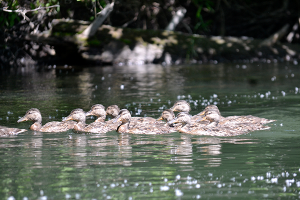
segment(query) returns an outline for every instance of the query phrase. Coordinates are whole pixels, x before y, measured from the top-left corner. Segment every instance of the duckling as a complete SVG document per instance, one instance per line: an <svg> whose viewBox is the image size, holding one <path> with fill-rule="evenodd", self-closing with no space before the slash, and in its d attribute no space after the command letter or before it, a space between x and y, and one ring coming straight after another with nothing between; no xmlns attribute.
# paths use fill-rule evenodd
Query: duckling
<svg viewBox="0 0 300 200"><path fill-rule="evenodd" d="M168 122L174 120L175 118L174 112L170 109L167 109L163 111L161 115L157 120L159 121L162 120ZM173 124L166 123L165 126L169 126L171 132L177 132L179 128L180 127Z"/></svg>
<svg viewBox="0 0 300 200"><path fill-rule="evenodd" d="M43 132L63 132L73 128L76 123L74 122L59 122L55 121L46 123L43 127L42 124L42 117L40 111L36 108L31 108L26 112L25 116L24 116L17 121L18 123L26 121L30 121L34 122L30 127L31 130Z"/></svg>
<svg viewBox="0 0 300 200"><path fill-rule="evenodd" d="M151 117L131 117L130 124L130 126L139 125L137 124L146 123L156 123L157 121L157 120ZM117 117L120 111L119 107L116 105L113 105L109 106L106 110L106 114L114 118Z"/></svg>
<svg viewBox="0 0 300 200"><path fill-rule="evenodd" d="M170 128L167 127L160 124L154 123L139 123L132 126L129 126L129 125L131 121L131 116L130 112L126 109L121 109L123 110L120 110L119 114L114 120L114 122L119 122L119 121L123 122L118 126L117 131L117 132L122 133L141 134L159 134L170 133Z"/></svg>
<svg viewBox="0 0 300 200"><path fill-rule="evenodd" d="M114 117L115 119L116 115L117 117L120 111L119 107L116 105L110 105L112 106L108 106L106 110L106 115L108 115L112 117L113 119Z"/></svg>
<svg viewBox="0 0 300 200"><path fill-rule="evenodd" d="M98 118L94 121L97 122L104 122L106 117L106 113L105 108L102 104L96 104L92 106L90 112L89 110L86 114L86 116L90 116L93 115L97 117Z"/></svg>
<svg viewBox="0 0 300 200"><path fill-rule="evenodd" d="M1 136L5 136L18 135L20 133L27 131L26 129L10 128L4 126L0 126L0 138Z"/></svg>
<svg viewBox="0 0 300 200"><path fill-rule="evenodd" d="M255 117L250 115L248 116L234 116L237 117L237 120L233 119L234 121L233 123L227 122L225 121L229 121L226 119L228 118L221 118L220 112L219 112L215 110L205 111L205 118L204 116L203 120L209 120L210 122L214 120L215 119L211 119L213 114L214 116L219 115L219 120L218 127L222 129L222 128L229 129L232 135L237 135L250 132L250 131L263 130L270 129L270 127L264 125L261 121L262 118Z"/></svg>
<svg viewBox="0 0 300 200"><path fill-rule="evenodd" d="M222 117L220 112L217 106L215 105L209 105L200 113L198 114L204 116L206 112L213 111L217 112L220 116L220 124L223 125L230 124L235 123L233 124L240 123L259 124L266 124L272 122L276 120L269 120L265 118L262 118L250 115L242 116L234 116Z"/></svg>
<svg viewBox="0 0 300 200"><path fill-rule="evenodd" d="M209 105L207 106L206 106L204 110L197 114L197 115L202 116L204 116L207 111L213 111L217 112L220 116L220 119L224 118L222 117L218 107L215 105Z"/></svg>
<svg viewBox="0 0 300 200"><path fill-rule="evenodd" d="M163 120L167 122L168 122L174 119L175 117L174 113L171 109L167 109L163 111L161 115L157 120Z"/></svg>
<svg viewBox="0 0 300 200"><path fill-rule="evenodd" d="M179 100L177 101L176 101L172 107L170 109L175 112L184 112L189 113L191 110L190 104L187 101L183 100Z"/></svg>
<svg viewBox="0 0 300 200"><path fill-rule="evenodd" d="M204 125L196 123L194 124L191 123L191 117L188 113L180 112L176 118L173 122L174 123L180 123L183 125L179 132L196 135L201 135L220 136L224 137L225 136L234 136L249 133L247 132L258 130L264 130L270 128L257 124L255 125L247 123L234 124L226 125L221 125L219 124L220 116L218 112L212 110L205 112L205 117L201 120L205 121L205 120L209 121L209 125Z"/></svg>
<svg viewBox="0 0 300 200"><path fill-rule="evenodd" d="M191 110L190 104L187 101L183 100L179 100L174 103L174 104L170 109L174 112L184 112L189 113ZM192 123L194 123L201 120L203 117L203 116L198 114L193 116L192 115L191 121L192 119Z"/></svg>
<svg viewBox="0 0 300 200"><path fill-rule="evenodd" d="M74 131L77 132L81 132L100 133L105 133L111 131L116 130L117 126L118 125L110 126L103 122L91 123L90 125L86 125L85 120L86 122L86 114L82 109L78 108L71 111L71 113L62 121L68 121L73 120L77 122L74 127Z"/></svg>

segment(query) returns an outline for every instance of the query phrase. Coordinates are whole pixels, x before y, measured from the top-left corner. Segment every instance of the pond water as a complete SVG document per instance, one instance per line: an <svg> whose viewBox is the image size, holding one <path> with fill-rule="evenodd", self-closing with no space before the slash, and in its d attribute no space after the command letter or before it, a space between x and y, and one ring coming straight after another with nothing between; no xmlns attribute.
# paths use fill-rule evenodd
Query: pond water
<svg viewBox="0 0 300 200"><path fill-rule="evenodd" d="M59 121L77 107L88 111L93 104L100 103L106 106L116 104L131 111L133 116L149 116L158 118L163 110L171 107L176 100L183 99L190 102L192 109L191 114L198 114L207 104L217 104L223 116L238 115L251 115L278 120L270 124L271 130L258 131L235 137L216 137L198 136L176 133L161 135L140 135L120 134L114 131L103 134L76 134L71 131L59 133L44 133L29 131L22 133L17 136L0 138L0 193L1 199L127 199L283 199L300 199L300 124L300 69L298 63L278 63L268 64L260 63L234 64L174 66L149 65L143 66L95 66L82 69L67 66L55 67L51 66L46 70L37 70L33 68L22 69L16 74L0 74L0 125L28 129L30 122L16 123L30 108L39 108L43 117L43 124L50 121ZM88 124L95 119L87 119Z"/></svg>

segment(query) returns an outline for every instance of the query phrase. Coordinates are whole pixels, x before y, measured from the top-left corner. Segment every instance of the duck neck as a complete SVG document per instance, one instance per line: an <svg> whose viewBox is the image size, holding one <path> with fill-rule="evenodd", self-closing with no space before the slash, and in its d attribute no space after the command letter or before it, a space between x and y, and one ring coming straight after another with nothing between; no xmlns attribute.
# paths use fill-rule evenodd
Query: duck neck
<svg viewBox="0 0 300 200"><path fill-rule="evenodd" d="M184 124L179 130L179 132L184 133L189 133L190 129L190 124L188 123Z"/></svg>
<svg viewBox="0 0 300 200"><path fill-rule="evenodd" d="M78 122L78 123L74 125L74 130L79 131L84 131L85 125L85 123L83 122Z"/></svg>
<svg viewBox="0 0 300 200"><path fill-rule="evenodd" d="M37 121L33 123L30 127L31 130L35 131L39 131L40 130L42 126L41 121Z"/></svg>
<svg viewBox="0 0 300 200"><path fill-rule="evenodd" d="M80 118L74 126L74 130L79 131L84 131L84 129L86 125L85 121L86 119L87 118L83 117L81 118Z"/></svg>
<svg viewBox="0 0 300 200"><path fill-rule="evenodd" d="M97 122L105 122L105 120L106 116L98 116L98 118L94 121Z"/></svg>
<svg viewBox="0 0 300 200"><path fill-rule="evenodd" d="M127 123L122 123L122 124L118 126L117 131L117 132L122 133L126 133L129 128L129 122L125 122Z"/></svg>

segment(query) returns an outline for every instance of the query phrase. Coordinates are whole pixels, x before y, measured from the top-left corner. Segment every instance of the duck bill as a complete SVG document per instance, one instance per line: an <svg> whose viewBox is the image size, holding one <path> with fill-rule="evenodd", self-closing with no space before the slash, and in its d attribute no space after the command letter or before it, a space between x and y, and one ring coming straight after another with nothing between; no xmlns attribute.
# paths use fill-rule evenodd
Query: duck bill
<svg viewBox="0 0 300 200"><path fill-rule="evenodd" d="M165 120L161 117L156 120L158 121L163 120Z"/></svg>
<svg viewBox="0 0 300 200"><path fill-rule="evenodd" d="M201 116L205 115L205 111L202 111L202 112L198 114Z"/></svg>
<svg viewBox="0 0 300 200"><path fill-rule="evenodd" d="M28 121L28 118L25 116L21 118L16 122L20 123L21 122Z"/></svg>
<svg viewBox="0 0 300 200"><path fill-rule="evenodd" d="M86 115L87 116L89 116L93 115L91 110L87 112Z"/></svg>
<svg viewBox="0 0 300 200"><path fill-rule="evenodd" d="M65 122L63 121L68 121L75 120L71 117L73 116L68 116L66 117L61 121Z"/></svg>
<svg viewBox="0 0 300 200"><path fill-rule="evenodd" d="M179 112L176 107L175 108L174 106L170 108L173 112Z"/></svg>
<svg viewBox="0 0 300 200"><path fill-rule="evenodd" d="M206 117L207 116L204 117L200 120L198 121L204 121L208 120L209 121Z"/></svg>

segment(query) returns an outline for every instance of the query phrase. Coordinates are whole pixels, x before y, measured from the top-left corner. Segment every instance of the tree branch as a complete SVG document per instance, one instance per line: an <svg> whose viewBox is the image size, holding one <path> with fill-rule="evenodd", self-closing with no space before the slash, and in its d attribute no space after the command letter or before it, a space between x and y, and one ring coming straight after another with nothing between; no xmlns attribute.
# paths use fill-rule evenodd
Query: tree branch
<svg viewBox="0 0 300 200"><path fill-rule="evenodd" d="M165 29L166 30L170 31L174 31L176 27L180 22L183 18L187 10L186 9L182 7L183 8L181 8L175 13L174 14L172 19L168 25Z"/></svg>
<svg viewBox="0 0 300 200"><path fill-rule="evenodd" d="M23 16L24 20L26 19L27 21L31 21L30 20L26 15L27 12L32 12L42 9L46 9L55 7L59 7L59 5L54 5L52 6L43 7L39 6L39 7L32 10L20 9L14 10L10 10L6 9L9 7L6 7L0 8L0 10L3 10L5 12L12 12L19 13Z"/></svg>
<svg viewBox="0 0 300 200"><path fill-rule="evenodd" d="M79 35L79 36L84 38L88 38L94 35L99 27L101 26L104 21L109 15L112 11L114 6L114 2L106 6L103 10L98 13L99 14L95 20L80 34Z"/></svg>

